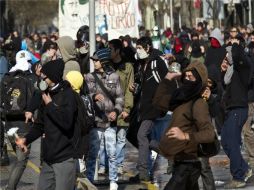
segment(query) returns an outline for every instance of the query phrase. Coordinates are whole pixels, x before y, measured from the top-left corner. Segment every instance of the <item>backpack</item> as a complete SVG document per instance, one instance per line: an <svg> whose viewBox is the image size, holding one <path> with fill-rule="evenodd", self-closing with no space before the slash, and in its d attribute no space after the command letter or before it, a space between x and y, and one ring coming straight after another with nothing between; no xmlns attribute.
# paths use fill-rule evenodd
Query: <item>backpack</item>
<svg viewBox="0 0 254 190"><path fill-rule="evenodd" d="M93 101L89 95L88 95L87 91L83 90L82 92L81 90L81 95L77 94L79 93L75 93L75 97L77 105L77 119L76 124L80 129L82 137L89 133L90 130L94 127L95 123L95 114L93 105Z"/></svg>
<svg viewBox="0 0 254 190"><path fill-rule="evenodd" d="M23 116L25 112L25 111L28 106L33 95L35 89L34 86L34 82L33 77L32 79L33 74L19 70L14 72L10 72L5 75L1 84L1 108L2 106L4 116L8 117Z"/></svg>
<svg viewBox="0 0 254 190"><path fill-rule="evenodd" d="M197 151L198 157L208 157L206 158L212 157L216 155L220 152L221 148L219 139L218 138L216 130L215 133L215 137L214 142L208 143L199 143L198 146L198 153ZM198 130L198 128L195 123L195 119L193 117L193 109L195 102L199 99L196 99L192 101L191 109L191 113L192 117L191 119L193 123L196 127L197 132ZM186 118L188 119L187 116Z"/></svg>

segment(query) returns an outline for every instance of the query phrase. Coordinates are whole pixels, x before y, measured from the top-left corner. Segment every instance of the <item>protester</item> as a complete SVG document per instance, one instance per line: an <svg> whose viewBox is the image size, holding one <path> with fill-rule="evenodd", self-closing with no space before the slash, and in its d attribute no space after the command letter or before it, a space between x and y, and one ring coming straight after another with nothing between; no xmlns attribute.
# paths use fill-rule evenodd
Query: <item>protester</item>
<svg viewBox="0 0 254 190"><path fill-rule="evenodd" d="M222 74L224 87L225 87L225 94L223 100L225 105L226 113L226 117L221 133L221 140L222 146L226 154L230 160L230 171L233 178L229 183L225 185L225 189L245 187L248 180L253 174L252 170L243 158L241 152L241 135L243 126L247 120L248 110L248 89L250 74L250 66L246 60L243 47L239 45L240 41L234 38L231 41L229 46L227 46L227 55L221 65ZM235 28L232 28L231 31L235 30Z"/></svg>
<svg viewBox="0 0 254 190"><path fill-rule="evenodd" d="M6 74L1 82L1 112L2 120L5 121L5 131L13 130L17 126L17 132L16 132L19 136L23 136L27 134L29 130L29 125L25 123L24 109L28 106L30 99L34 90L34 84L36 80L35 76L31 72L31 57L28 51L20 50L16 55L16 65L12 67L8 73ZM15 144L15 138L13 135L9 137L11 144L17 156L17 160L14 164L10 173L7 186L4 188L7 190L15 190L24 171L25 170L29 155L29 151L25 152L22 152ZM30 146L27 147L30 151ZM24 99L25 96L28 99ZM10 107L7 105L11 104Z"/></svg>
<svg viewBox="0 0 254 190"><path fill-rule="evenodd" d="M47 189L51 188L57 190L66 190L73 189L75 184L76 174L75 159L76 155L75 148L72 142L74 133L75 119L75 115L77 108L75 101L74 94L68 82L63 80L62 78L64 67L64 62L60 59L48 62L41 68L41 76L43 81L45 81L48 86L48 88L42 92L42 97L44 104L40 106L37 119L27 135L16 139L16 143L21 150L26 153L27 151L27 146L35 140L45 134L43 141L43 162L39 180L38 189Z"/></svg>
<svg viewBox="0 0 254 190"><path fill-rule="evenodd" d="M79 64L76 60L75 49L75 43L73 39L69 36L62 36L64 37L60 37L56 42L58 47L57 54L57 58L62 58L64 62L64 70L63 77L65 80L66 74L70 71L75 70L80 72L80 68Z"/></svg>
<svg viewBox="0 0 254 190"><path fill-rule="evenodd" d="M89 90L90 95L94 102L96 118L95 119L96 126L91 131L89 137L89 150L87 162L87 176L90 181L94 181L95 164L96 160L100 153L100 144L103 143L104 151L106 151L108 158L109 174L110 186L110 190L118 190L117 180L118 182L117 170L116 147L116 133L117 129L116 124L117 118L123 110L124 99L123 98L123 93L120 84L120 78L119 76L110 65L110 51L107 47L103 49L99 50L90 58L93 60L95 68L95 72L86 75L86 80Z"/></svg>
<svg viewBox="0 0 254 190"><path fill-rule="evenodd" d="M134 70L132 65L123 54L123 48L122 43L119 39L116 39L109 41L109 46L111 50L111 57L113 64L113 66L120 77L120 82L124 97L124 104L123 111L119 116L117 122L117 137L116 152L117 162L118 174L123 174L123 168L125 155L126 137L126 133L128 129L129 124L128 120L130 113L131 110L133 106L133 94L130 92L129 87L133 82L134 80Z"/></svg>
<svg viewBox="0 0 254 190"><path fill-rule="evenodd" d="M139 88L141 89L139 93L141 94L137 105L138 107L138 119L141 123L137 136L138 142L138 149L139 153L138 162L137 168L140 174L136 176L131 180L138 181L136 180L145 181L150 181L149 169L148 164L148 160L150 152L149 145L149 135L151 134L155 119L162 117L166 114L161 112L152 105L152 100L155 92L159 84L160 80L164 78L167 72L167 67L165 63L160 56L161 52L153 48L152 42L151 38L147 37L143 37L137 40L137 56L139 64L139 82L137 85L133 84L131 85L131 89L134 93L135 88ZM150 90L153 89L153 91Z"/></svg>
<svg viewBox="0 0 254 190"><path fill-rule="evenodd" d="M201 171L201 164L198 159L197 150L197 143L208 143L214 141L214 130L211 122L207 103L202 99L201 95L202 91L207 84L207 79L208 75L205 66L201 63L197 61L193 61L182 74L182 86L177 89L174 79L181 76L181 73L171 73L169 72L159 85L154 100L154 104L159 108L163 110L169 110L173 111L172 119L169 127L161 139L159 148L165 157L171 160L174 160L172 177L171 178L164 189L166 190L179 189L184 190L193 189L191 190L199 189L198 185L198 181Z"/></svg>

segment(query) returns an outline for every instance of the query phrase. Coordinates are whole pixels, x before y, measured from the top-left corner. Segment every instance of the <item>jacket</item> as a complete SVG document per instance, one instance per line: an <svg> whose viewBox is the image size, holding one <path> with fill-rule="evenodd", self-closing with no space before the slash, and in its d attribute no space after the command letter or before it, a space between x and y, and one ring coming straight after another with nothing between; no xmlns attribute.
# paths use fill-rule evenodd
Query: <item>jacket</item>
<svg viewBox="0 0 254 190"><path fill-rule="evenodd" d="M160 150L165 157L169 159L178 160L194 160L198 158L197 153L197 149L198 143L208 143L213 141L215 137L214 129L211 122L208 105L206 101L199 97L197 100L191 100L187 102L180 105L173 110L170 108L169 104L172 94L176 88L176 82L165 79L160 83L158 88L153 102L155 106L165 111L168 110L173 111L172 119L168 128L162 137L159 146ZM189 141L182 141L175 139L170 139L166 136L166 132L172 127L178 127L184 132L189 133L190 139ZM185 70L190 70L191 68L195 68L201 77L203 88L207 83L207 72L205 66L201 63L191 63Z"/></svg>
<svg viewBox="0 0 254 190"><path fill-rule="evenodd" d="M163 79L166 75L168 71L167 67L165 63L160 57L159 55L160 51L154 49L148 58L148 62L145 71L144 69L144 65L141 65L140 71L138 72L141 72L141 94L140 96L138 108L139 112L139 121L148 120L153 120L155 119L163 116L164 112L162 112L155 107L153 106L152 101L155 94L157 88L159 84L152 73L152 61L156 61L156 63L157 67L155 69L158 74L160 79Z"/></svg>
<svg viewBox="0 0 254 190"><path fill-rule="evenodd" d="M40 106L37 119L36 119L33 127L31 127L29 133L25 136L26 140L26 144L30 144L44 133L45 133L45 138L43 138L42 144L43 158L45 162L49 164L58 163L67 160L67 159L76 157L76 152L73 143L74 129L77 110L77 106L75 100L74 93L67 81L61 81L55 89L50 91L49 93L53 101L47 104L48 105L43 104Z"/></svg>
<svg viewBox="0 0 254 190"><path fill-rule="evenodd" d="M248 91L251 75L251 67L247 61L243 46L241 46L233 43L232 48L232 54L234 70L231 80L231 82L227 85L224 84L225 92L223 96L223 100L225 104L225 108L228 110L236 108L247 108L248 106ZM222 73L222 77L224 78L225 73Z"/></svg>
<svg viewBox="0 0 254 190"><path fill-rule="evenodd" d="M75 48L75 43L73 39L71 37L67 36L62 36L64 37L59 38L56 42L59 48L63 59L65 64L63 76L64 81L65 80L66 74L70 71L79 71L80 73L80 66L78 62L76 61Z"/></svg>
<svg viewBox="0 0 254 190"><path fill-rule="evenodd" d="M131 63L127 63L123 62L118 65L117 73L120 77L120 81L121 87L123 91L124 97L124 104L123 111L124 111L130 114L130 112L133 106L133 95L131 91L130 93L129 86L133 83L134 79L134 71L133 67ZM127 121L120 117L118 117L117 124L119 126L124 126L128 127L129 125L129 123Z"/></svg>
<svg viewBox="0 0 254 190"><path fill-rule="evenodd" d="M118 74L114 71L115 72L103 73L95 73L102 82L113 98L114 98L115 102L115 106L110 99L104 92L99 85L95 80L94 76L90 73L87 74L85 79L89 90L89 94L94 101L95 106L95 120L97 127L99 127L106 128L111 126L111 123L108 121L104 119L108 117L108 114L114 111L119 115L123 110L124 101L123 92L120 83L120 78ZM95 98L96 94L101 94L105 97L103 102L97 101L95 101Z"/></svg>

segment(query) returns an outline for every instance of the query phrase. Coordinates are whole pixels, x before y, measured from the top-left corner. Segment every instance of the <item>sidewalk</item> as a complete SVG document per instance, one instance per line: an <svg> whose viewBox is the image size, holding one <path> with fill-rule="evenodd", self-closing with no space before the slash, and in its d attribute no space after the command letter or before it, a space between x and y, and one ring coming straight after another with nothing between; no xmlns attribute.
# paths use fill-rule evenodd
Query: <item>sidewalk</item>
<svg viewBox="0 0 254 190"><path fill-rule="evenodd" d="M130 184L128 178L137 174L136 165L138 154L137 150L129 144L127 144L126 155L126 160L124 168L125 174L119 177L119 190L146 190L144 189L153 190L162 190L169 179L170 175L166 174L167 164L167 160L161 157L157 160L154 173L155 179L155 184ZM32 145L29 163L24 173L18 186L18 190L35 190L37 186L39 174L39 169L38 167L40 162L39 158L40 152L40 140L36 140ZM228 159L222 151L220 154L216 156L211 158L210 161L216 183L216 189L220 190L224 189L223 185L230 180L231 177L229 171L229 163ZM10 170L10 166L8 167L0 167L0 187L4 187L7 182L8 178L8 171ZM99 179L100 184L96 185L99 190L108 190L109 186L105 181L105 177L100 176ZM251 183L248 183L248 187L242 188L245 190L254 190L254 179L251 179ZM11 162L13 162L15 158L15 155L11 149L9 151ZM202 189L202 182L200 178L200 189Z"/></svg>

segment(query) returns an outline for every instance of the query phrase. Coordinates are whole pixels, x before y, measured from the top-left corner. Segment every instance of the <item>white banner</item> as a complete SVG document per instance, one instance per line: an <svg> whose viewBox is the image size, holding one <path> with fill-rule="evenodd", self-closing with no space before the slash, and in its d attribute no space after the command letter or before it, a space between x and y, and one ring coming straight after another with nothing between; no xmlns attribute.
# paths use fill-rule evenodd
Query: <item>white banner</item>
<svg viewBox="0 0 254 190"><path fill-rule="evenodd" d="M141 17L138 6L138 0L95 0L95 11L96 33L102 34L106 32L108 33L109 40L114 38L118 38L119 36L128 34L133 37L138 37L138 23ZM80 26L85 25L89 25L89 0L59 0L59 30L60 36L68 35L75 39L76 39L76 34Z"/></svg>
<svg viewBox="0 0 254 190"><path fill-rule="evenodd" d="M138 16L139 18L138 0L122 0L122 2L118 4L116 2L115 4L113 0L104 0L105 4L101 6L104 6L103 10L105 10L105 15L107 15L108 31L108 35L109 39L112 39L120 37L119 36L128 34L133 37L139 37L138 28ZM103 2L103 0L100 1Z"/></svg>

